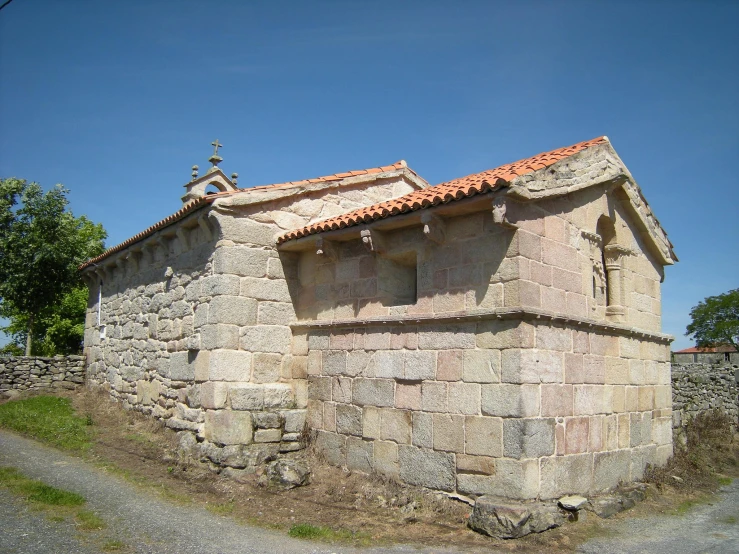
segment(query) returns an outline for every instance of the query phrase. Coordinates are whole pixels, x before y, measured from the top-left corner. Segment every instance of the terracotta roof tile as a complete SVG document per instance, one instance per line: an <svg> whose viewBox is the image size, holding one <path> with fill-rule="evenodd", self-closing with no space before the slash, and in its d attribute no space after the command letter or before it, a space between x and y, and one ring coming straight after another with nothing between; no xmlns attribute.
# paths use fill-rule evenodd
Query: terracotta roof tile
<svg viewBox="0 0 739 554"><path fill-rule="evenodd" d="M372 174L402 169L407 167L405 161L402 160L391 165L384 166L335 174L306 180L259 186L235 190L209 194L191 201L184 205L180 210L125 241L108 249L101 255L87 261L79 266L79 271L95 264L111 255L124 249L182 218L188 214L211 203L218 198L239 194L269 189L286 188L308 184L338 181L348 177Z"/></svg>
<svg viewBox="0 0 739 554"><path fill-rule="evenodd" d="M491 191L503 183L511 181L517 177L546 167L595 145L607 143L605 136L544 153L490 170L470 175L431 187L414 191L403 196L370 206L358 209L351 212L309 225L305 227L287 232L278 238L278 243L322 232L370 222L374 220L427 208L431 206L446 203Z"/></svg>
<svg viewBox="0 0 739 554"><path fill-rule="evenodd" d="M715 347L691 347L674 352L675 354L696 353L729 353L737 351L733 346L729 345L720 345Z"/></svg>

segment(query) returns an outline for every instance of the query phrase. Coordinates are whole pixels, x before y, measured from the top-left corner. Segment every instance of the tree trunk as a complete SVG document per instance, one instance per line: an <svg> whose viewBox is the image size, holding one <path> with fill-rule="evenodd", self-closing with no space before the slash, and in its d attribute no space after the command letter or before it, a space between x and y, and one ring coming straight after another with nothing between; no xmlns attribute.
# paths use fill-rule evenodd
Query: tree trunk
<svg viewBox="0 0 739 554"><path fill-rule="evenodd" d="M25 355L27 356L31 356L32 342L32 335L33 319L34 321L33 315L29 315L27 334L26 348Z"/></svg>

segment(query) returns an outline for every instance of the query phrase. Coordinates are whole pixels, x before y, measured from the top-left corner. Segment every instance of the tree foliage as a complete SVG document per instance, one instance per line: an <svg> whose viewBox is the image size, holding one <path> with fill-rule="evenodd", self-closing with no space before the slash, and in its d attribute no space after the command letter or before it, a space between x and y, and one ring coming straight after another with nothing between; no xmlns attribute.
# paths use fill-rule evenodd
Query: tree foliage
<svg viewBox="0 0 739 554"><path fill-rule="evenodd" d="M40 329L45 333L40 344L57 345L61 354L69 349L63 345L73 342L84 316L79 320L79 304L81 284L76 268L85 260L103 252L106 233L100 224L95 224L84 216L76 217L68 210L67 189L59 185L46 192L36 183L28 183L24 180L11 178L0 180L0 315L11 320L10 330L16 338L23 337L26 342L26 353L30 354L34 335ZM25 332L17 330L21 325L25 326Z"/></svg>
<svg viewBox="0 0 739 554"><path fill-rule="evenodd" d="M32 355L53 356L59 354L71 354L79 352L84 336L84 327L88 296L88 289L84 284L80 283L62 296L59 302L46 308L38 316L34 324L34 336L38 338L32 342ZM11 314L9 325L2 329L12 337L12 342L7 345L0 351L12 355L21 355L25 352L19 345L27 343L28 317L22 313Z"/></svg>
<svg viewBox="0 0 739 554"><path fill-rule="evenodd" d="M706 298L691 310L690 315L692 321L687 327L687 336L694 338L698 347L713 347L721 345L732 345L739 352L739 289L734 289L722 294Z"/></svg>

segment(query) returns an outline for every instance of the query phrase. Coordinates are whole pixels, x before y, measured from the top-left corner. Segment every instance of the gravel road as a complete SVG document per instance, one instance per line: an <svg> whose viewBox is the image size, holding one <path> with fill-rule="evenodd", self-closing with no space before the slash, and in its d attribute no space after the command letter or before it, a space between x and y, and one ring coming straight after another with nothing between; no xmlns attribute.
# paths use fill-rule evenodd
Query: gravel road
<svg viewBox="0 0 739 554"><path fill-rule="evenodd" d="M460 552L438 548L422 549L409 545L360 550L292 539L283 533L240 524L231 519L213 514L203 508L172 503L77 458L72 457L28 439L0 430L0 465L16 467L25 474L54 486L82 494L87 500L86 507L98 513L108 524L106 539L120 541L128 546L125 551L146 554L175 554L190 552L201 554L262 553L429 553ZM715 503L697 507L684 516L653 516L646 518L631 518L608 522L610 537L591 540L577 548L583 554L626 554L739 553L739 479L732 484L724 488ZM71 522L52 522L44 515L29 508L27 504L0 488L0 554L84 554L101 552L101 543L91 538L92 533L78 533Z"/></svg>
<svg viewBox="0 0 739 554"><path fill-rule="evenodd" d="M616 533L612 537L588 541L577 550L584 554L666 554L689 553L734 554L739 553L739 479L735 479L731 485L724 487L714 503L698 506L681 516L669 515L644 518L631 518L610 522L609 531Z"/></svg>
<svg viewBox="0 0 739 554"><path fill-rule="evenodd" d="M81 494L87 499L86 508L95 511L108 522L107 534L127 545L126 551L147 554L179 554L187 552L202 554L261 553L351 553L360 551L355 549L293 539L282 533L240 524L226 517L219 516L199 507L179 505L162 499L90 464L28 439L0 430L0 465L15 467L29 477L41 480L50 485ZM47 554L63 554L100 552L88 537L74 531L72 524L51 522L38 512L29 511L24 503L11 497L7 491L0 489L0 553ZM410 546L398 546L390 548L360 550L368 553L379 552L458 552L450 550L425 550Z"/></svg>

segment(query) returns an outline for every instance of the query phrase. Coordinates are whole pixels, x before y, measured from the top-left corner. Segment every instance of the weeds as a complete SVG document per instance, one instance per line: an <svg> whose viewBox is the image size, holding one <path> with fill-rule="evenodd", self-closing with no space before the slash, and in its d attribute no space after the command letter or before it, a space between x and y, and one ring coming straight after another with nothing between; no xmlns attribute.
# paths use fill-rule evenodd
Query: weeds
<svg viewBox="0 0 739 554"><path fill-rule="evenodd" d="M86 510L79 510L76 515L77 524L79 529L84 530L101 530L107 527L107 525L105 521L92 511Z"/></svg>
<svg viewBox="0 0 739 554"><path fill-rule="evenodd" d="M0 484L5 485L12 493L22 496L27 500L34 503L50 506L79 506L85 503L85 498L75 493L50 486L40 481L33 480L26 477L15 468L11 467L0 467Z"/></svg>
<svg viewBox="0 0 739 554"><path fill-rule="evenodd" d="M110 552L119 551L123 549L126 545L122 541L116 540L109 540L102 545L102 550L105 552Z"/></svg>
<svg viewBox="0 0 739 554"><path fill-rule="evenodd" d="M234 501L229 502L221 503L214 504L210 503L205 506L211 512L217 515L227 516L233 514L235 506Z"/></svg>
<svg viewBox="0 0 739 554"><path fill-rule="evenodd" d="M699 414L689 422L685 429L686 441L685 447L676 443L674 455L665 466L658 468L648 468L645 477L647 481L653 483L660 489L667 485L680 489L713 491L720 485L730 484L731 479L718 474L725 473L736 473L739 465L739 444L734 440L731 417L718 410L712 410Z"/></svg>
<svg viewBox="0 0 739 554"><path fill-rule="evenodd" d="M288 532L289 537L311 540L319 540L329 542L338 542L359 541L359 543L367 543L369 539L369 534L358 532L354 532L344 529L335 530L328 527L318 526L307 524L298 524L291 527Z"/></svg>
<svg viewBox="0 0 739 554"><path fill-rule="evenodd" d="M8 402L0 405L0 426L41 440L53 446L72 451L84 451L90 447L91 441L87 419L76 415L69 399L49 396L37 396Z"/></svg>
<svg viewBox="0 0 739 554"><path fill-rule="evenodd" d="M683 515L687 513L697 506L709 502L711 497L707 496L702 496L695 498L686 500L682 502L675 508L674 513L678 515Z"/></svg>

